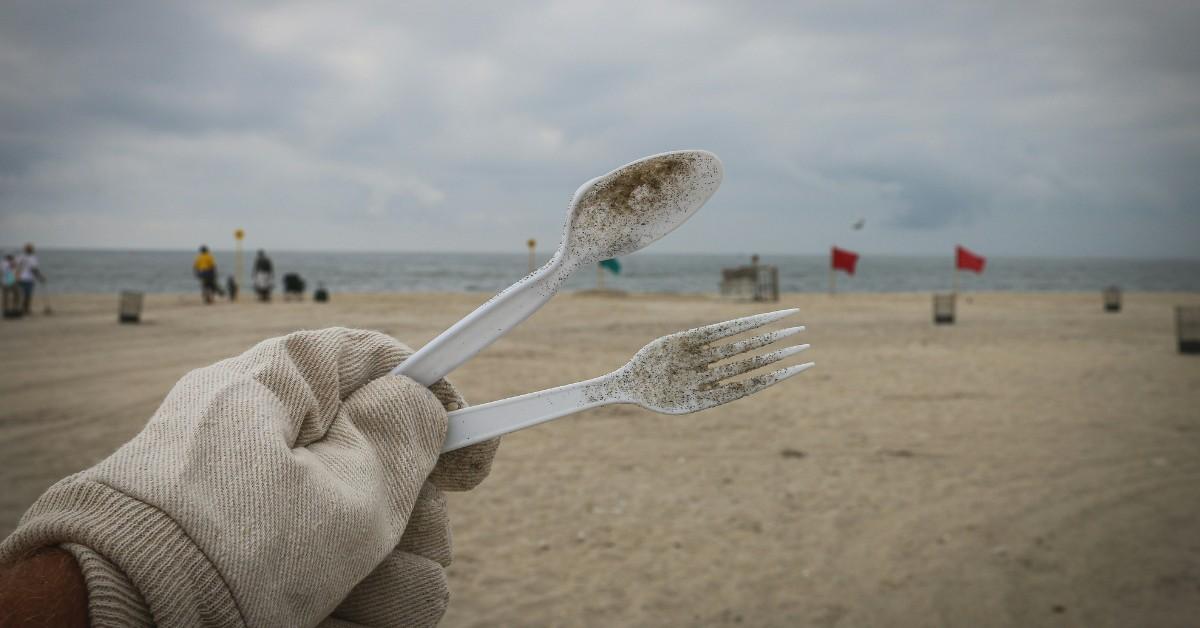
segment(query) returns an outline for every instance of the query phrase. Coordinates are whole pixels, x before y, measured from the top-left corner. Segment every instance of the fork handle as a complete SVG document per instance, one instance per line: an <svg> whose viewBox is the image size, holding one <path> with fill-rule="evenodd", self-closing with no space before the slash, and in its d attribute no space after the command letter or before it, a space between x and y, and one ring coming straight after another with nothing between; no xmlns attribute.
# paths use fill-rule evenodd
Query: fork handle
<svg viewBox="0 0 1200 628"><path fill-rule="evenodd" d="M450 412L446 442L441 451L447 452L587 409L614 403L620 403L626 400L605 391L601 386L610 375L509 398Z"/></svg>

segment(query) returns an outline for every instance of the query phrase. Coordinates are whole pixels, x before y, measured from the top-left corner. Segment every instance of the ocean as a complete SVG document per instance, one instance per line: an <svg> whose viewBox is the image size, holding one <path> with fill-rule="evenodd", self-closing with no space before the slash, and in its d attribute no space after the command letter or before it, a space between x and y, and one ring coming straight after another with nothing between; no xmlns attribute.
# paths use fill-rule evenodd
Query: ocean
<svg viewBox="0 0 1200 628"><path fill-rule="evenodd" d="M332 292L496 292L527 274L528 254L462 253L295 252L271 251L277 279L287 272L299 273L312 288L320 281ZM1127 291L1175 291L1200 292L1200 260L1078 259L989 257L984 274L961 273L960 291L1097 291L1114 284ZM99 293L133 290L148 292L191 292L199 288L190 271L194 251L137 251L45 249L37 253L54 293ZM631 292L717 293L721 268L748 264L748 255L660 254L643 252L621 259L621 274L605 276L606 286ZM918 292L949 290L953 282L952 256L922 257L863 255L854 276L838 273L838 292ZM828 257L824 255L764 255L760 263L778 265L782 292L816 292L828 290ZM580 271L565 285L569 291L596 287L596 272ZM221 280L234 269L233 251L215 251ZM246 278L240 283L246 288L254 252L245 253ZM539 256L538 263L544 263L548 256Z"/></svg>

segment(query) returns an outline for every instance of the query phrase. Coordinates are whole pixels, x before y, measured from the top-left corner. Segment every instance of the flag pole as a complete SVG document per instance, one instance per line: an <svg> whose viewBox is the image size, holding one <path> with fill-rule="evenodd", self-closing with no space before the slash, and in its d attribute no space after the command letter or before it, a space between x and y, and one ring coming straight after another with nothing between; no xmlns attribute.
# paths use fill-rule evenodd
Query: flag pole
<svg viewBox="0 0 1200 628"><path fill-rule="evenodd" d="M234 274L235 280L239 286L243 276L243 249L244 229L238 228L234 231L235 243L235 269Z"/></svg>
<svg viewBox="0 0 1200 628"><path fill-rule="evenodd" d="M831 267L829 273L829 291L831 295L836 293L836 269Z"/></svg>
<svg viewBox="0 0 1200 628"><path fill-rule="evenodd" d="M598 262L596 267L597 271L597 290L604 290L604 269Z"/></svg>
<svg viewBox="0 0 1200 628"><path fill-rule="evenodd" d="M959 277L960 273L959 269L955 268L953 276L953 288L952 292L956 295L959 290Z"/></svg>

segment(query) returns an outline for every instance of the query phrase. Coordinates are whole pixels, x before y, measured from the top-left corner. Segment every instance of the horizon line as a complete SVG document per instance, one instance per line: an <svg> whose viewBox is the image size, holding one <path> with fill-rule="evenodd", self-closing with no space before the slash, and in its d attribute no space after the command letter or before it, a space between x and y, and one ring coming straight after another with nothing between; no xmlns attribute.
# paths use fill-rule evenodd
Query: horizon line
<svg viewBox="0 0 1200 628"><path fill-rule="evenodd" d="M411 249L404 250L316 248L272 248L273 252L295 253L380 254L428 254L483 255L500 254L527 255L528 250L433 250ZM1200 256L1193 257L1179 256L1155 257L1136 255L1108 255L998 254L986 254L982 256L1000 259L1052 259L1105 260L1176 261L1200 262ZM764 258L771 256L826 256L827 252L729 251L638 251L630 255L643 254L673 256L695 255L718 256L748 256L756 254ZM59 251L104 252L194 252L194 248L172 247L165 248L149 247L36 245L38 250ZM928 258L942 257L942 254L880 251L875 252L858 250L860 256ZM210 246L210 251L236 253L235 248L219 248ZM536 253L539 257L551 255L555 249L545 249ZM263 247L246 247L243 252L251 254ZM944 254L952 257L955 251L951 248ZM11 247L14 252L19 252L21 245Z"/></svg>

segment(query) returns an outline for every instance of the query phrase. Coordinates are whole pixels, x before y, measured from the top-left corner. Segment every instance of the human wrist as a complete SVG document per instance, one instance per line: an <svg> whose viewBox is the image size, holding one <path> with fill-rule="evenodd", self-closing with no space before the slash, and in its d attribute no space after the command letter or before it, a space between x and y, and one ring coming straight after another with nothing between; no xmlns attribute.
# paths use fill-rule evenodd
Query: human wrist
<svg viewBox="0 0 1200 628"><path fill-rule="evenodd" d="M83 574L72 554L59 547L43 547L32 551L12 562L0 566L0 624L13 627L50 625L72 627L88 627L88 594Z"/></svg>

